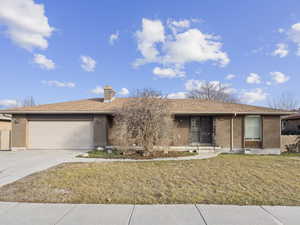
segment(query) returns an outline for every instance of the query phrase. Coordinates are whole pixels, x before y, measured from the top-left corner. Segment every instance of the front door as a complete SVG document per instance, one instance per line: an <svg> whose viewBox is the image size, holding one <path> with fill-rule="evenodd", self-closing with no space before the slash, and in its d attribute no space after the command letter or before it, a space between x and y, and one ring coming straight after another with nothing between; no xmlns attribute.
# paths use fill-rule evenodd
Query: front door
<svg viewBox="0 0 300 225"><path fill-rule="evenodd" d="M192 144L206 144L210 145L212 142L212 132L213 128L212 117L207 116L203 116L201 117L191 117L191 138Z"/></svg>

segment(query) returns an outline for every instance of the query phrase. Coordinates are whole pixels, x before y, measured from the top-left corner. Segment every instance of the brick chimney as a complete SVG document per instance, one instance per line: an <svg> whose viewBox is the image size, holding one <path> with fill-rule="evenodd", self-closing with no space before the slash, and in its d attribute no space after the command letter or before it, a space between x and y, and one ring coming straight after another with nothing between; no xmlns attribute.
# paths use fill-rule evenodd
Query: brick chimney
<svg viewBox="0 0 300 225"><path fill-rule="evenodd" d="M103 87L104 91L104 102L111 102L113 100L115 93L115 92L111 86L107 85Z"/></svg>

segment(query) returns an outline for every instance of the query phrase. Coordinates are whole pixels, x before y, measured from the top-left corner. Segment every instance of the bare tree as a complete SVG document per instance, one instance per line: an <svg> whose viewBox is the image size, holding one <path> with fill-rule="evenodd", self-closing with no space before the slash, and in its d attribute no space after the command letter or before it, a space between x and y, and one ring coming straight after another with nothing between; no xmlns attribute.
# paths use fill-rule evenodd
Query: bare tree
<svg viewBox="0 0 300 225"><path fill-rule="evenodd" d="M36 104L34 98L31 96L24 98L21 102L21 106L24 107L28 107L35 106Z"/></svg>
<svg viewBox="0 0 300 225"><path fill-rule="evenodd" d="M149 89L145 89L143 90L138 90L132 99L128 103L124 104L122 108L115 113L114 118L114 125L113 140L117 145L128 148L134 148L138 147L146 153L150 153L155 150L155 146L169 146L173 140L174 124L174 119L168 109L167 99L161 96L160 92Z"/></svg>
<svg viewBox="0 0 300 225"><path fill-rule="evenodd" d="M232 103L236 103L240 102L238 100L232 92L230 88L228 85L224 85L220 83L210 82L207 82L207 81L203 83L199 89L195 89L188 92L187 95L188 98L199 99L205 100L218 101Z"/></svg>
<svg viewBox="0 0 300 225"><path fill-rule="evenodd" d="M164 99L162 92L155 90L154 90L150 88L147 88L143 89L139 89L135 90L131 96L131 97L136 98L157 98Z"/></svg>
<svg viewBox="0 0 300 225"><path fill-rule="evenodd" d="M299 102L295 97L295 96L290 93L289 93L285 92L287 93L283 93L279 96L274 98L269 98L268 101L268 106L275 109L288 110L293 110L297 111L297 109L299 106Z"/></svg>

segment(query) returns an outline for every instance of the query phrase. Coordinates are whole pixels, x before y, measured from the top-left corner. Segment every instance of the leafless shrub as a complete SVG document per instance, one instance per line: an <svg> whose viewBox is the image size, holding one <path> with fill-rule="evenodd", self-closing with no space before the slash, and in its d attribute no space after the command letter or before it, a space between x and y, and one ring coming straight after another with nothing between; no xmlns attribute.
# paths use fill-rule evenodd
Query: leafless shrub
<svg viewBox="0 0 300 225"><path fill-rule="evenodd" d="M207 81L203 83L199 89L192 90L187 93L187 97L189 98L196 99L208 100L213 101L218 101L232 103L237 103L239 102L232 92L229 86L221 84L222 83L208 82Z"/></svg>
<svg viewBox="0 0 300 225"><path fill-rule="evenodd" d="M155 146L168 146L174 141L173 129L175 125L174 120L169 111L167 101L160 93L150 89L145 89L143 90L138 90L132 99L130 101L114 114L114 129L115 129L113 141L124 149L140 148L147 153L154 151Z"/></svg>

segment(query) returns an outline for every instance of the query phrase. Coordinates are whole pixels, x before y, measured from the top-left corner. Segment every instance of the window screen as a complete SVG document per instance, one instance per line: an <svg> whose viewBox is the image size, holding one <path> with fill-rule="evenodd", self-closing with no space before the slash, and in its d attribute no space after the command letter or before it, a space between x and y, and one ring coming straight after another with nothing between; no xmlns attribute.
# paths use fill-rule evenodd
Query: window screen
<svg viewBox="0 0 300 225"><path fill-rule="evenodd" d="M245 138L247 139L256 140L260 140L261 138L261 117L259 116L247 116L245 120Z"/></svg>

